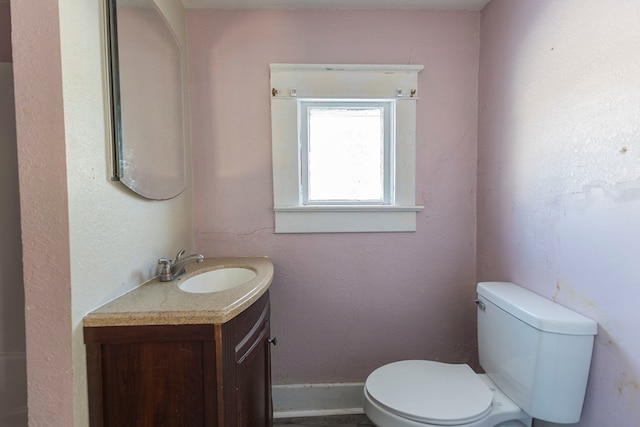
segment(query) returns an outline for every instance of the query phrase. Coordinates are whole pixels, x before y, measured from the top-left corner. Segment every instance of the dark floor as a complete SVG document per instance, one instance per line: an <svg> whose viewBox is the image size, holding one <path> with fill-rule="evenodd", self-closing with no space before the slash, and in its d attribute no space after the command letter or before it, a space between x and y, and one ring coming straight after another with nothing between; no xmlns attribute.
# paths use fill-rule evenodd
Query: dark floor
<svg viewBox="0 0 640 427"><path fill-rule="evenodd" d="M285 418L281 419L274 419L274 426L303 427L311 426L320 427L328 426L329 427L371 427L375 425L364 415L344 415L340 416L314 417Z"/></svg>

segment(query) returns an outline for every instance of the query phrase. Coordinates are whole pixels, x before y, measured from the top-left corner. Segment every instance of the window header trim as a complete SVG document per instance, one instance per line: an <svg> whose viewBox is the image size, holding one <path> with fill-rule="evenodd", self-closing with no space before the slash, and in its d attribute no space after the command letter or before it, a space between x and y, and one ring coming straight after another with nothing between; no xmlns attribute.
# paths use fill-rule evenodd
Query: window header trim
<svg viewBox="0 0 640 427"><path fill-rule="evenodd" d="M271 63L270 68L271 72L290 71L294 71L299 72L304 71L341 72L345 71L352 72L392 72L396 73L401 72L412 73L417 74L424 69L424 65L381 64L302 64L280 63Z"/></svg>
<svg viewBox="0 0 640 427"><path fill-rule="evenodd" d="M272 100L298 98L373 98L405 100L415 100L418 95L417 83L418 79L418 73L424 69L424 65L393 65L343 64L339 65L309 64L270 64L271 76L271 94Z"/></svg>

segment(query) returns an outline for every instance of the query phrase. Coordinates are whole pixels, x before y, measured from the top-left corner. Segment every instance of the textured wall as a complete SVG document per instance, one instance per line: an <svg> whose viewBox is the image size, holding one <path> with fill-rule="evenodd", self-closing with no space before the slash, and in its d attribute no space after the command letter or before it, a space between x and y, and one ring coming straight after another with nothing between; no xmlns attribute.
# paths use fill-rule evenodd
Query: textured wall
<svg viewBox="0 0 640 427"><path fill-rule="evenodd" d="M163 202L143 200L120 185L109 181L109 142L105 111L101 21L101 1L72 0L39 2L12 2L17 127L26 305L29 424L84 427L88 424L85 350L82 335L82 317L90 310L131 289L155 274L157 257L173 256L179 247L192 248L191 193L189 189L174 200Z"/></svg>
<svg viewBox="0 0 640 427"><path fill-rule="evenodd" d="M36 5L28 2L12 2L12 29L14 33L14 46L13 50L19 173L20 188L27 334L26 333L29 416L36 426L39 419L43 425L55 418L62 425L73 425L72 388L72 370L69 228L68 222L64 131L59 29L57 20L50 18L58 16L57 2L43 2ZM39 29L36 35L32 28Z"/></svg>
<svg viewBox="0 0 640 427"><path fill-rule="evenodd" d="M463 362L475 358L475 309L473 304L475 272L475 200L477 77L479 14L471 12L332 11L280 12L258 11L233 12L189 10L187 16L191 95L196 246L207 255L267 255L273 260L276 272L272 289L273 314L272 333L279 338L273 353L274 383L323 382L361 380L379 364L403 358L429 358ZM374 63L425 64L419 80L421 98L417 105L417 203L426 206L418 215L416 233L277 235L273 234L269 63Z"/></svg>
<svg viewBox="0 0 640 427"><path fill-rule="evenodd" d="M156 274L158 257L173 257L179 248L192 249L191 192L189 188L179 196L167 201L152 201L143 199L116 183L109 182L110 172L107 161L109 154L107 125L104 120L104 105L101 33L99 25L101 2L92 2L89 6L85 0L60 1L60 18L64 96L65 130L71 261L71 283L72 297L74 422L77 427L87 425L85 350L82 337L82 318L89 311L140 284Z"/></svg>
<svg viewBox="0 0 640 427"><path fill-rule="evenodd" d="M636 303L640 298L640 268L638 262L640 234L640 32L640 3L633 0L606 2L574 0L521 1L493 0L482 12L479 91L478 280L512 280L599 322L591 375L581 427L624 426L640 425L640 333Z"/></svg>

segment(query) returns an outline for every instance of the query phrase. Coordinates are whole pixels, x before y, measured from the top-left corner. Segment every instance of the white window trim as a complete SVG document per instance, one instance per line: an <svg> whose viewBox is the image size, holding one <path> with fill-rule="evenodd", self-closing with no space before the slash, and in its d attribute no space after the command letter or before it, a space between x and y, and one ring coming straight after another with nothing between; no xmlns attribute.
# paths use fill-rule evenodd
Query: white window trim
<svg viewBox="0 0 640 427"><path fill-rule="evenodd" d="M420 65L330 65L308 64L271 64L271 96L273 177L274 197L275 233L356 232L404 232L416 230L416 214L424 207L415 205L415 163L417 75L424 67ZM301 198L301 163L298 136L298 98L337 99L395 99L396 105L395 129L394 178L395 184L394 205L303 205Z"/></svg>
<svg viewBox="0 0 640 427"><path fill-rule="evenodd" d="M347 201L320 200L316 201L309 200L308 189L308 146L309 140L304 136L308 134L308 125L307 114L309 108L343 106L347 108L364 107L370 107L381 108L384 113L384 139L383 190L382 199L377 201L349 201L354 205L395 205L394 185L393 181L395 177L394 168L395 164L393 152L395 154L394 139L395 133L393 120L395 116L395 99L389 100L354 100L350 103L344 100L312 99L298 99L298 108L299 144L301 156L300 164L301 172L301 187L302 205L348 205Z"/></svg>

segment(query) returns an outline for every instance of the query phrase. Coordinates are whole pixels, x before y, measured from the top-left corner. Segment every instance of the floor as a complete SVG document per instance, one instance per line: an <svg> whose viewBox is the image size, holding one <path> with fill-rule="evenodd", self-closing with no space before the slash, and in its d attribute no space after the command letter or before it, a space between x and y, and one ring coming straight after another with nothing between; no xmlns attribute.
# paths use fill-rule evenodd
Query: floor
<svg viewBox="0 0 640 427"><path fill-rule="evenodd" d="M297 427L306 427L310 426L321 427L372 427L375 425L364 415L344 415L342 416L316 417L292 418L274 419L274 427L278 426Z"/></svg>

